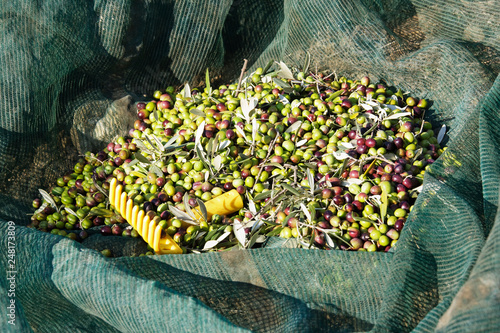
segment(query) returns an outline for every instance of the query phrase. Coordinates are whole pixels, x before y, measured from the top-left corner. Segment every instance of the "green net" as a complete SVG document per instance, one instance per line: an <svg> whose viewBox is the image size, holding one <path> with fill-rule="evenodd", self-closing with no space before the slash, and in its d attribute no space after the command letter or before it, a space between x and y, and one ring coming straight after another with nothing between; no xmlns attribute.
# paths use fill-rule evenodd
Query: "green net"
<svg viewBox="0 0 500 333"><path fill-rule="evenodd" d="M500 331L499 311L500 235L498 209L500 162L500 82L498 76L500 68L500 3L496 1L409 1L405 0L355 1L150 1L109 1L80 2L52 1L5 1L0 8L0 273L0 326L2 331L68 332L263 331L375 331ZM448 149L432 166L425 179L424 188L406 224L397 246L388 253L366 253L293 249L276 247L200 255L105 258L98 253L106 241L96 234L83 244L23 227L29 223L30 204L40 188L47 188L73 164L79 154L100 149L115 136L126 134L135 117L132 105L154 90L188 82L195 85L201 81L207 66L220 83L236 79L244 58L249 59L250 71L274 59L299 67L310 57L310 69L329 69L348 77L371 76L434 102L427 118L437 126L444 124L450 129L445 139ZM116 245L124 256L134 254L143 243L125 239ZM10 300L15 299L15 326L9 323ZM15 266L7 254L15 242ZM8 221L16 222L15 231Z"/></svg>

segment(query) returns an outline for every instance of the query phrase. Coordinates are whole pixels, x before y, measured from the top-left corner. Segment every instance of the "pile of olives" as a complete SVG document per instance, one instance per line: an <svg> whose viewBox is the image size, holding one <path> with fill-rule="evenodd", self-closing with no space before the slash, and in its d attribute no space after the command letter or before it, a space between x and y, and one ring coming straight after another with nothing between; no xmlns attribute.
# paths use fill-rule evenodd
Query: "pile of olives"
<svg viewBox="0 0 500 333"><path fill-rule="evenodd" d="M367 251L387 251L396 244L421 187L425 170L444 152L433 128L424 118L429 103L425 100L407 96L381 82L373 84L368 77L352 80L323 73L307 73L291 70L281 63L281 70L269 73L261 67L241 82L212 88L207 77L206 87L191 89L188 84L178 93L172 87L154 92L152 101L136 103L137 119L127 137L119 137L96 154L88 152L78 161L73 170L57 180L57 184L48 193L40 189L43 198L34 200L31 227L78 240L87 237L86 229L97 228L104 235L139 236L109 204L108 195L110 183L113 178L123 185L127 195L153 219L187 252L216 251L259 246L272 236L288 239L299 247ZM191 210L235 188L244 200L244 208L228 216L217 216L193 223Z"/></svg>

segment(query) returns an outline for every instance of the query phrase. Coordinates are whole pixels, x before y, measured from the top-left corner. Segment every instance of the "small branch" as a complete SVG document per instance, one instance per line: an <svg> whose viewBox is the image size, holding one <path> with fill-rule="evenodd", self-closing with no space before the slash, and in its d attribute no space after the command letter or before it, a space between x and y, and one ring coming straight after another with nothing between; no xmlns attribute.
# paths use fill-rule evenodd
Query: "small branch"
<svg viewBox="0 0 500 333"><path fill-rule="evenodd" d="M241 84L243 77L244 73L245 73L248 62L248 60L246 59L244 59L244 62L239 79L238 85L236 90L239 91L241 86Z"/></svg>

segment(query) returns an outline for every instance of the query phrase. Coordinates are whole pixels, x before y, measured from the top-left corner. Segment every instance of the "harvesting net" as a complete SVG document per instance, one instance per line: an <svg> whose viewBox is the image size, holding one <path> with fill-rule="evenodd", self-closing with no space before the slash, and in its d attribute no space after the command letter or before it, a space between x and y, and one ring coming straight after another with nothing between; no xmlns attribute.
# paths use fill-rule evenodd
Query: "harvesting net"
<svg viewBox="0 0 500 333"><path fill-rule="evenodd" d="M500 22L500 2L492 0L476 1L247 1L108 1L5 1L0 9L0 268L0 326L2 331L74 332L243 331L499 331L500 219L498 209L500 162L500 78L500 31L494 22ZM238 78L243 58L249 59L249 72L275 58L298 67L309 57L311 69L329 69L347 77L369 76L435 102L426 116L436 127L445 124L450 130L445 138L448 148L426 173L424 186L397 245L388 253L371 253L294 249L269 246L261 249L194 255L105 258L93 249L101 250L106 240L95 234L87 245L23 227L29 223L30 204L40 188L48 188L72 166L80 153L102 149L114 136L126 134L135 119L134 102L157 89L189 82L194 86L201 81L207 66L221 84ZM130 255L141 246L136 239L122 239L121 254ZM7 308L15 298L15 326L10 324ZM15 274L7 254L15 242ZM14 285L15 297L9 296ZM15 229L7 221L15 221Z"/></svg>

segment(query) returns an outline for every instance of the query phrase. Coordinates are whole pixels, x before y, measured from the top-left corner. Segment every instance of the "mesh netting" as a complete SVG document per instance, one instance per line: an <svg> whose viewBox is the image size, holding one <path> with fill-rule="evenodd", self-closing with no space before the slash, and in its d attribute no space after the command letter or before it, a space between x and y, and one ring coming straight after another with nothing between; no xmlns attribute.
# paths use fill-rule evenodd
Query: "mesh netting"
<svg viewBox="0 0 500 333"><path fill-rule="evenodd" d="M499 331L500 222L498 212L500 161L500 82L498 76L500 68L500 3L494 0L474 1L419 1L397 0L371 1L214 1L110 1L78 2L52 1L5 1L0 8L0 258L0 326L2 331L70 332L257 331L493 331ZM218 84L238 78L243 58L249 59L250 71L274 59L299 67L310 57L310 69L329 69L348 77L369 76L434 102L426 117L437 127L445 123L450 130L445 138L448 149L432 166L425 179L424 188L406 224L397 246L388 253L366 253L278 248L268 248L201 255L105 258L95 251L103 248L107 239L95 234L83 244L23 227L29 223L30 204L40 188L48 188L87 150L99 150L115 136L126 133L135 118L132 105L157 89L188 82L197 86L207 66ZM9 304L8 257L4 255L9 247L7 220L16 222L16 326L9 325L5 310ZM144 244L137 239L122 238L115 245L122 255L137 255Z"/></svg>

